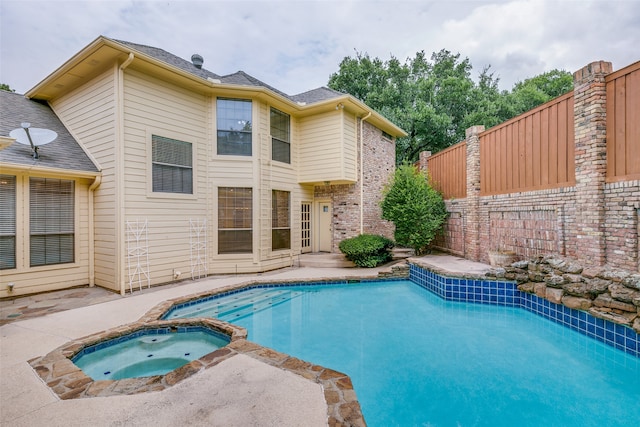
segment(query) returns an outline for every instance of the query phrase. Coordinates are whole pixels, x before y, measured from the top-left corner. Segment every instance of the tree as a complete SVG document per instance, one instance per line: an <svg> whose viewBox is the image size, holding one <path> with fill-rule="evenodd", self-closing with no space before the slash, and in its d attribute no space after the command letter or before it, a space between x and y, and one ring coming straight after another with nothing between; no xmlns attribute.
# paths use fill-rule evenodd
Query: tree
<svg viewBox="0 0 640 427"><path fill-rule="evenodd" d="M477 109L476 104L483 101L484 91L480 90L472 97L472 92L476 86L470 75L472 67L468 58L463 58L444 49L428 57L423 50L403 63L393 56L387 62L357 52L355 58L345 57L341 63L338 72L331 75L328 86L336 90L351 94L365 103L405 130L409 136L397 140L397 163L407 160L414 161L423 150L439 151L462 140L469 121L467 117ZM484 78L488 87L493 87L493 74L487 74ZM496 109L484 108L488 112Z"/></svg>
<svg viewBox="0 0 640 427"><path fill-rule="evenodd" d="M330 76L328 86L333 89L353 95L406 131L409 135L396 141L396 164L417 160L420 152L426 150L437 152L464 139L466 129L475 125L494 126L572 89L572 75L566 72L554 70L516 84L511 92L498 90L499 79L487 66L482 70L476 82L471 78L472 66L469 59L443 49L428 58L424 51L417 52L414 58L409 58L403 63L393 56L387 61L371 57L366 53L356 52L355 57L345 57L339 67L339 71Z"/></svg>
<svg viewBox="0 0 640 427"><path fill-rule="evenodd" d="M396 243L402 246L413 248L417 255L424 253L438 231L442 228L447 216L446 206L442 197L430 184L427 175L408 163L404 163L397 168L389 183L385 187L381 204L382 212L382 218L393 222L396 228L394 236Z"/></svg>
<svg viewBox="0 0 640 427"><path fill-rule="evenodd" d="M550 100L573 90L573 76L569 72L556 69L525 80L514 84L512 91L504 94L503 103L505 107L504 115L507 116L504 120L508 119L532 109Z"/></svg>
<svg viewBox="0 0 640 427"><path fill-rule="evenodd" d="M10 88L10 86L9 85L4 83L0 83L0 90L8 91L11 92L15 92L15 90Z"/></svg>

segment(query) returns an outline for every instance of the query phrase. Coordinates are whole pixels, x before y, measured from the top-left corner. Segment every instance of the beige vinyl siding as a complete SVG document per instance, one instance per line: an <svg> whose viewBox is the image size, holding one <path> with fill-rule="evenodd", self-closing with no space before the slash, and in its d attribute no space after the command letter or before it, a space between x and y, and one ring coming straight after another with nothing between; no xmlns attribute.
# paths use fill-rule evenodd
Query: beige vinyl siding
<svg viewBox="0 0 640 427"><path fill-rule="evenodd" d="M116 192L116 166L115 143L116 139L115 70L109 70L87 84L52 102L52 108L72 134L97 162L102 172L102 183L94 192L95 264L95 284L119 291L114 271L116 260Z"/></svg>
<svg viewBox="0 0 640 427"><path fill-rule="evenodd" d="M352 115L340 110L335 112L330 112L300 119L299 124L300 144L298 150L299 155L298 174L299 183L321 183L329 180L332 184L353 183L357 181L357 154L355 124L355 120Z"/></svg>
<svg viewBox="0 0 640 427"><path fill-rule="evenodd" d="M29 177L47 177L65 179L74 179L68 177L53 175L47 175L16 173L16 180L16 269L1 270L2 284L14 283L13 293L9 294L5 285L0 288L0 297L16 296L65 289L75 286L87 285L89 281L89 186L93 180L83 179L75 179L75 204L74 221L75 225L74 262L71 263L30 267L29 247L30 243L29 204ZM8 171L4 173L15 175Z"/></svg>
<svg viewBox="0 0 640 427"><path fill-rule="evenodd" d="M343 128L343 170L344 176L347 180L351 180L354 182L358 180L358 176L357 175L359 167L358 162L358 150L357 143L358 145L356 126L357 121L354 115L348 113L344 113Z"/></svg>
<svg viewBox="0 0 640 427"><path fill-rule="evenodd" d="M232 254L218 255L216 243L212 244L210 271L217 273L245 273L263 271L289 266L300 251L300 204L303 197L310 201L313 197L313 186L302 186L297 183L297 122L292 118L291 124L291 165L271 160L271 141L269 117L270 105L253 99L253 156L249 158L240 158L232 156L220 156L212 155L210 166L210 178L213 200L217 200L217 187L253 187L253 218L254 254ZM291 192L291 249L275 251L271 251L271 228L272 194L273 189ZM214 203L211 213L213 228L212 239L217 239L217 210ZM211 145L215 147L215 139Z"/></svg>
<svg viewBox="0 0 640 427"><path fill-rule="evenodd" d="M183 278L190 277L190 220L207 219L209 228L208 237L211 238L211 218L207 217L208 198L211 192L207 186L208 154L209 98L153 78L133 70L126 70L124 85L124 192L123 199L124 207L123 230L126 238L126 222L147 221L147 235L149 270L152 285L172 281L174 270L180 271ZM152 191L151 135L155 135L192 143L193 161L193 194L160 193ZM124 274L126 291L129 287L129 271L125 245Z"/></svg>

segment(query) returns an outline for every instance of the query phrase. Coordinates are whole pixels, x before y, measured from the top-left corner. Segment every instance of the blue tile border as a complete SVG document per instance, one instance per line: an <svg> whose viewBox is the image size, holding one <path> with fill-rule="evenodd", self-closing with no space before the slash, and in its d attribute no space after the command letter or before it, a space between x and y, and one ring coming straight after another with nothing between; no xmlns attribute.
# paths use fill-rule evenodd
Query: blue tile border
<svg viewBox="0 0 640 427"><path fill-rule="evenodd" d="M521 308L590 337L634 356L640 357L640 335L631 328L592 316L590 313L573 309L547 300L536 295L521 291L517 289L517 283L512 281L501 281L472 278L460 278L444 276L424 268L410 264L409 280L439 296L445 300L489 304Z"/></svg>

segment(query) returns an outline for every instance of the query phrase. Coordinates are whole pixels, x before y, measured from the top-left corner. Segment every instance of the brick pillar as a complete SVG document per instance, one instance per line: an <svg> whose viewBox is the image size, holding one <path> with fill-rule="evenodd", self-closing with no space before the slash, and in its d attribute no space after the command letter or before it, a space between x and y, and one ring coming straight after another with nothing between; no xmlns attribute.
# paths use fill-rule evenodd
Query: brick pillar
<svg viewBox="0 0 640 427"><path fill-rule="evenodd" d="M465 258L476 261L480 261L480 216L479 212L480 188L480 157L479 134L485 130L484 126L474 126L466 129L466 166L467 170L466 189L466 211L464 229L464 254Z"/></svg>
<svg viewBox="0 0 640 427"><path fill-rule="evenodd" d="M418 169L423 172L428 172L428 159L431 157L432 153L431 151L423 151L419 153Z"/></svg>
<svg viewBox="0 0 640 427"><path fill-rule="evenodd" d="M574 106L575 152L576 204L575 236L576 242L575 257L595 266L601 266L606 262L604 224L605 209L604 202L604 188L606 173L606 95L605 76L613 71L611 62L600 61L591 63L574 73Z"/></svg>

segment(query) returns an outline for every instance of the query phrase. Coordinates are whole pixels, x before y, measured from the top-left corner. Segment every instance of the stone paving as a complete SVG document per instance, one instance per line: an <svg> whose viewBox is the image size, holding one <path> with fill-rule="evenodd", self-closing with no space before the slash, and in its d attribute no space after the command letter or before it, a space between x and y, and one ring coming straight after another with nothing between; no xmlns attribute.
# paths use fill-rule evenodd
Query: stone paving
<svg viewBox="0 0 640 427"><path fill-rule="evenodd" d="M122 298L121 295L99 287L80 287L70 289L39 294L6 299L0 300L0 326L15 321L28 319L62 311L119 299Z"/></svg>

